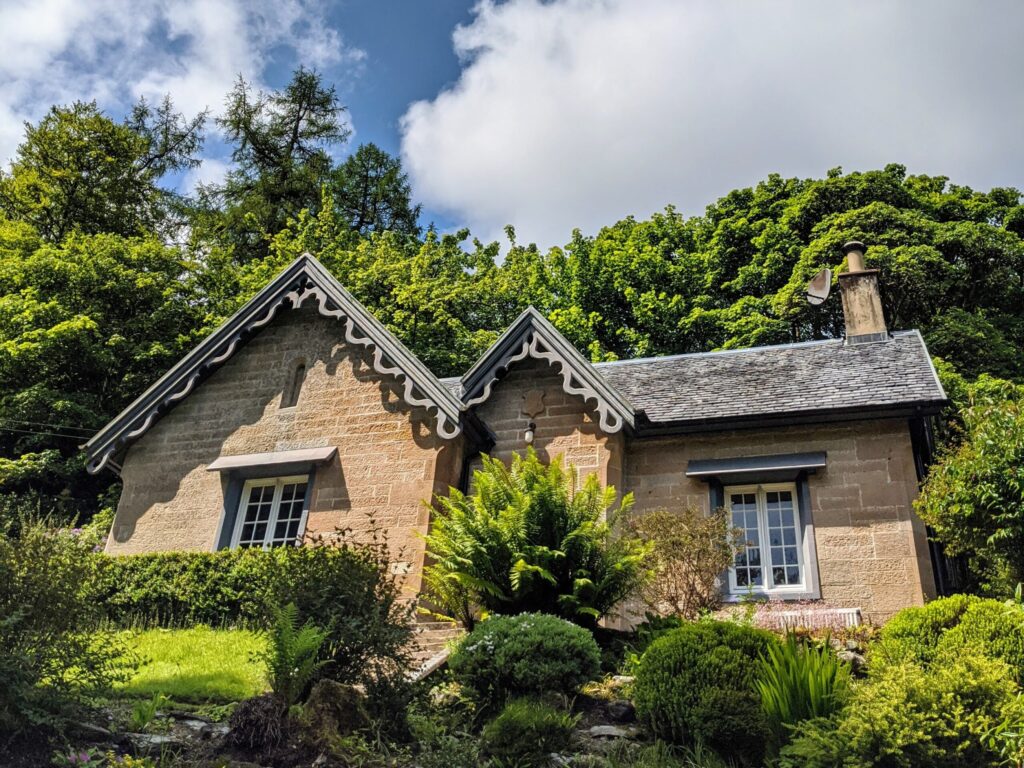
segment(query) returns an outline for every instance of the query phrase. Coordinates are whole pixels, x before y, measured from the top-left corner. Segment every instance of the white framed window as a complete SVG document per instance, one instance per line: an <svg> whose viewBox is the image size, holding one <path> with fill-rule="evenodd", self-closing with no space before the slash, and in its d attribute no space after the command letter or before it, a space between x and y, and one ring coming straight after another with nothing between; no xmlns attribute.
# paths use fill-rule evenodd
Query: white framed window
<svg viewBox="0 0 1024 768"><path fill-rule="evenodd" d="M308 484L308 476L293 476L289 477L247 480L243 488L231 544L232 548L245 548L254 547L267 548L294 544L299 541L304 533L306 521L305 498Z"/></svg>
<svg viewBox="0 0 1024 768"><path fill-rule="evenodd" d="M730 513L733 526L741 530L742 545L729 572L729 591L734 594L743 594L748 592L778 594L804 592L807 588L807 572L803 533L796 485L792 483L780 483L729 487L724 488L725 504Z"/></svg>

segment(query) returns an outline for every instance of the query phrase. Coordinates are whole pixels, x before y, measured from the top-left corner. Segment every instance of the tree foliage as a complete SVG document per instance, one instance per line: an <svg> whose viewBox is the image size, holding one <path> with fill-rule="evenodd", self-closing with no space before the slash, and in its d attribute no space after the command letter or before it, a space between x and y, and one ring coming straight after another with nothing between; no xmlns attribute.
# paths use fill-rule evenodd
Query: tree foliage
<svg viewBox="0 0 1024 768"><path fill-rule="evenodd" d="M967 556L972 562L972 571L987 577L989 589L1005 592L1005 587L1024 580L1024 389L983 375L977 383L966 387L960 395L967 400L959 412L963 428L930 471L915 506L918 513L933 529L950 554Z"/></svg>
<svg viewBox="0 0 1024 768"><path fill-rule="evenodd" d="M8 172L0 171L0 212L10 218L28 223L45 239L57 243L72 233L135 236L168 229L179 197L159 184L166 174L198 166L205 112L189 120L175 110L169 97L155 106L140 99L124 123L115 122L101 112L95 102L76 102L66 107L54 106L37 125L26 125L25 141L20 145Z"/></svg>
<svg viewBox="0 0 1024 768"><path fill-rule="evenodd" d="M591 627L639 587L647 575L644 560L647 549L639 540L616 533L616 522L633 504L629 493L617 505L615 488L602 488L595 475L588 476L577 489L574 468L565 469L559 460L546 465L531 447L525 456L515 456L509 468L499 459L484 457L482 468L474 473L471 496L455 490L436 499L439 508L426 542L431 563L423 573L432 601L471 628L478 608L505 615L535 612L552 614Z"/></svg>
<svg viewBox="0 0 1024 768"><path fill-rule="evenodd" d="M343 120L344 110L333 87L325 86L317 73L300 68L282 91L267 93L255 90L241 76L228 97L224 114L217 121L232 149L233 166L222 185L207 185L204 191L208 210L212 211L216 235L233 248L240 262L265 256L268 238L283 229L287 221L304 209L314 209L320 201L321 187L328 182L332 168L331 147L344 141L351 132Z"/></svg>
<svg viewBox="0 0 1024 768"><path fill-rule="evenodd" d="M208 315L191 277L199 270L176 249L164 245L155 236L132 238L106 234L89 235L73 234L60 243L46 243L29 225L0 220L0 495L12 493L42 495L42 512L57 511L67 518L98 507L97 495L110 483L109 478L86 476L80 447L85 440L175 362L199 337Z"/></svg>
<svg viewBox="0 0 1024 768"><path fill-rule="evenodd" d="M169 190L177 177L198 163L205 115L185 119L168 100L138 104L124 120L114 120L90 102L56 107L31 126L9 169L0 172L0 507L88 515L111 479L86 479L74 449L304 249L317 254L346 287L438 375L461 375L526 307L533 304L588 358L601 360L807 340L842 334L839 298L811 308L802 297L805 282L823 266L840 267L840 244L852 238L868 243L867 264L882 271L883 298L890 328L921 328L930 346L966 382L985 372L1011 381L1024 381L1024 239L1024 208L1017 189L972 190L941 177L908 175L899 164L856 174L834 169L823 179L769 177L752 187L733 191L690 218L670 207L645 219L625 218L591 235L573 231L564 246L545 249L519 242L509 226L507 246L473 240L465 230L447 234L419 230L419 210L399 161L373 145L361 146L343 160L349 129L336 93L317 73L300 68L282 90L264 93L239 80L218 123L233 153L224 183L204 186L194 201Z"/></svg>
<svg viewBox="0 0 1024 768"><path fill-rule="evenodd" d="M399 160L371 143L362 145L334 170L329 187L338 210L351 229L360 234L389 231L418 236L420 230L418 222L422 206L412 203L411 186Z"/></svg>

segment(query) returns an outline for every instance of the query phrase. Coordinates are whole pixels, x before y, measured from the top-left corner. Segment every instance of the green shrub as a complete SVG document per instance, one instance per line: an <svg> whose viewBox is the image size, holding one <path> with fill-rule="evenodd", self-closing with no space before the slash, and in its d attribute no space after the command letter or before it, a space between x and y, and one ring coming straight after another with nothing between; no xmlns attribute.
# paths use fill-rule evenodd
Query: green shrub
<svg viewBox="0 0 1024 768"><path fill-rule="evenodd" d="M922 606L907 608L898 612L883 625L872 655L884 662L910 661L928 664L935 656L939 642L946 631L958 624L962 615L978 598L969 595L958 594L935 600Z"/></svg>
<svg viewBox="0 0 1024 768"><path fill-rule="evenodd" d="M800 642L792 631L782 644L770 645L758 665L756 687L761 698L761 707L770 730L769 751L774 754L787 741L792 726L809 719L820 717L830 717L841 708L848 692L850 681L850 667L839 661L828 642L816 645L806 640Z"/></svg>
<svg viewBox="0 0 1024 768"><path fill-rule="evenodd" d="M789 744L780 751L781 768L870 768L876 766L891 768L983 768L1000 764L998 755L987 737L1003 720L1005 711L1014 706L1016 689L1005 663L977 655L965 654L958 658L938 660L929 667L909 662L896 663L872 672L867 681L852 687L849 701L835 720L815 719L798 725Z"/></svg>
<svg viewBox="0 0 1024 768"><path fill-rule="evenodd" d="M971 604L963 614L959 624L946 631L939 644L938 653L944 655L959 655L971 647L991 658L1000 659L1008 664L1012 675L1018 684L1024 684L1024 611L1017 605L1010 605L994 600L980 600Z"/></svg>
<svg viewBox="0 0 1024 768"><path fill-rule="evenodd" d="M944 656L961 654L970 647L991 658L1006 661L1018 683L1024 682L1024 610L1015 604L963 595L955 595L934 601L922 607L908 608L899 612L882 628L878 643L871 653L871 664L876 668L908 661L926 665Z"/></svg>
<svg viewBox="0 0 1024 768"><path fill-rule="evenodd" d="M621 740L614 744L600 757L593 755L580 755L579 765L583 768L729 768L728 764L708 748L698 744L692 747L680 747L658 740L646 745Z"/></svg>
<svg viewBox="0 0 1024 768"><path fill-rule="evenodd" d="M546 693L573 694L586 682L600 674L600 651L590 631L556 617L542 614L523 614L515 617L493 617L482 622L463 641L450 657L449 665L455 678L478 701L488 706L502 703L507 697Z"/></svg>
<svg viewBox="0 0 1024 768"><path fill-rule="evenodd" d="M702 743L729 757L755 764L763 755L767 726L754 685L759 657L778 642L775 637L766 631L730 622L701 621L667 633L652 643L639 662L634 687L634 699L639 717L657 737L679 744L690 745Z"/></svg>
<svg viewBox="0 0 1024 768"><path fill-rule="evenodd" d="M63 715L127 675L124 648L113 634L99 631L103 611L90 597L93 574L90 557L96 542L77 531L53 530L44 525L22 520L16 537L0 536L0 716L0 737L36 725L60 725Z"/></svg>
<svg viewBox="0 0 1024 768"><path fill-rule="evenodd" d="M512 615L528 612L550 613L590 627L643 584L649 574L644 560L649 548L634 537L622 535L615 524L632 506L632 496L627 494L615 509L616 489L602 486L593 474L577 489L574 468L565 469L558 460L545 466L531 447L525 456L514 456L510 469L500 460L484 456L482 468L474 474L472 497L453 489L448 497L437 497L438 508L426 545L432 564L425 569L424 577L430 599L442 611L472 629L478 606L493 614Z"/></svg>
<svg viewBox="0 0 1024 768"><path fill-rule="evenodd" d="M520 766L537 765L545 762L550 754L564 752L571 746L575 728L578 718L540 701L528 699L516 699L509 702L498 716L485 727L481 735L481 746L484 754L506 763Z"/></svg>
<svg viewBox="0 0 1024 768"><path fill-rule="evenodd" d="M91 596L114 624L152 626L233 625L267 627L273 620L275 606L295 603L300 623L311 619L328 632L321 657L332 662L325 672L340 682L363 680L382 659L391 666L405 664L412 635L409 608L399 600L399 588L389 570L389 559L385 543L354 544L342 541L336 545L313 541L310 546L277 548L268 551L249 549L202 552L171 552L118 557L94 556L97 580Z"/></svg>

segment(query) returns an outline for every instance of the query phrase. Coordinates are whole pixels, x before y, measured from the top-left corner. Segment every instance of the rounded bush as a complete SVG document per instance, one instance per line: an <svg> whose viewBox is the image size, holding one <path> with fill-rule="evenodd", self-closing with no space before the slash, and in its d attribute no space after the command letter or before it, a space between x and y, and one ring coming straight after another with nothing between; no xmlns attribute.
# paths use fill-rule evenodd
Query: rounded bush
<svg viewBox="0 0 1024 768"><path fill-rule="evenodd" d="M954 595L933 601L925 606L905 609L896 614L881 630L879 641L872 653L871 665L875 670L908 661L927 665L940 658L955 657L970 648L990 658L1005 661L1018 682L1024 682L1024 609L995 600L963 595Z"/></svg>
<svg viewBox="0 0 1024 768"><path fill-rule="evenodd" d="M980 599L969 595L958 594L935 600L923 606L907 608L896 613L881 629L873 658L884 663L906 661L929 663L935 657L940 641L947 630L957 625L965 611Z"/></svg>
<svg viewBox="0 0 1024 768"><path fill-rule="evenodd" d="M571 745L577 718L561 710L539 701L528 699L516 699L509 702L498 716L484 728L481 737L481 746L485 754L506 763L517 765L533 765L546 762L550 754L567 751Z"/></svg>
<svg viewBox="0 0 1024 768"><path fill-rule="evenodd" d="M555 616L540 614L523 614L511 617L494 617L481 622L450 656L449 665L456 680L477 700L487 705L499 704L510 696L534 695L546 693L573 694L586 682L597 677L600 669L600 651L591 633L587 630Z"/></svg>
<svg viewBox="0 0 1024 768"><path fill-rule="evenodd" d="M938 645L937 654L945 658L958 657L969 651L983 654L989 658L1004 661L1010 668L1011 674L1018 684L1024 683L1024 611L1020 607L986 599L973 602L963 613L958 624L945 632Z"/></svg>
<svg viewBox="0 0 1024 768"><path fill-rule="evenodd" d="M639 718L658 737L677 744L705 744L724 756L745 763L758 763L763 756L767 726L754 685L758 658L778 640L766 631L730 622L702 621L669 632L653 642L639 662L634 687L634 698Z"/></svg>

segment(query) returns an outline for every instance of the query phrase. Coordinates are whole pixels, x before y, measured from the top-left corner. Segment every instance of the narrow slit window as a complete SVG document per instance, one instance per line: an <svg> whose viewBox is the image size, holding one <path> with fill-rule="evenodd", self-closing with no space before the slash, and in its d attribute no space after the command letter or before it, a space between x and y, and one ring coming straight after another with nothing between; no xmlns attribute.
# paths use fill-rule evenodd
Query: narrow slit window
<svg viewBox="0 0 1024 768"><path fill-rule="evenodd" d="M296 406L299 398L306 374L306 367L304 363L297 364L289 381L282 400L281 408L290 408Z"/></svg>

